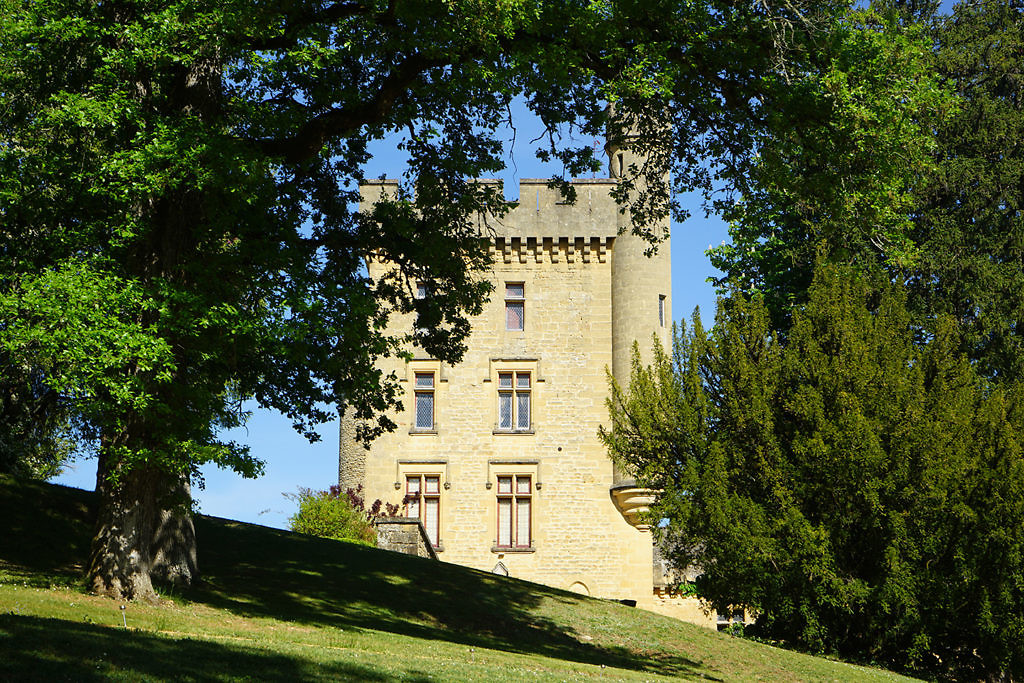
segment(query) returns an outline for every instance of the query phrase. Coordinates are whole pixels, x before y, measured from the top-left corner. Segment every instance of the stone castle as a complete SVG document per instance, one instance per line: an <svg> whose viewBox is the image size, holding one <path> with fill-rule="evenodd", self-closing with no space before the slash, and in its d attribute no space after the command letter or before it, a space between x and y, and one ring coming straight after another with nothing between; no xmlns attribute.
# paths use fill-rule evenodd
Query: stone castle
<svg viewBox="0 0 1024 683"><path fill-rule="evenodd" d="M651 533L641 518L652 496L616 471L598 437L599 424L607 424L608 369L624 387L629 381L633 341L648 351L653 336L668 347L671 327L671 260L667 240L652 258L645 255L648 243L630 233L629 219L608 194L630 162L628 150L611 148L611 178L573 181L578 199L571 205L544 180L521 180L518 206L494 224L491 302L474 323L463 362L446 365L412 348L412 360L390 359L381 369L396 373L406 388L405 411L392 415L399 428L377 439L368 451L351 438L352 430L343 423L339 463L339 482L343 488L363 485L366 498L404 504L404 515L419 519L438 559L599 597L628 601L649 609L713 627L716 617L704 613L696 601L674 593L657 561ZM395 180L363 183L362 209L396 187ZM391 268L388 263L369 261L369 276L377 279ZM391 325L411 327L410 317L397 317Z"/></svg>

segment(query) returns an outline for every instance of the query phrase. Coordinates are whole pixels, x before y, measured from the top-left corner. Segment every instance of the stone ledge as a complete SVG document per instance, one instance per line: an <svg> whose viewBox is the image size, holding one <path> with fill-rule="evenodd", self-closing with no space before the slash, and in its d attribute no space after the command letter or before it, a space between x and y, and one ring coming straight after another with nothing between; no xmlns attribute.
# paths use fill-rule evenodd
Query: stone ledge
<svg viewBox="0 0 1024 683"><path fill-rule="evenodd" d="M648 531L651 527L645 520L645 516L649 509L656 501L660 491L638 487L629 483L611 487L610 493L615 505L627 522L642 531Z"/></svg>
<svg viewBox="0 0 1024 683"><path fill-rule="evenodd" d="M536 552L536 547L532 544L528 547L508 547L492 545L491 549L491 553L502 554L532 553Z"/></svg>
<svg viewBox="0 0 1024 683"><path fill-rule="evenodd" d="M377 548L438 560L436 551L430 542L421 521L417 518L401 517L374 519L373 524L377 533Z"/></svg>
<svg viewBox="0 0 1024 683"><path fill-rule="evenodd" d="M535 429L523 430L500 429L496 428L492 430L492 435L510 435L531 436L536 434Z"/></svg>

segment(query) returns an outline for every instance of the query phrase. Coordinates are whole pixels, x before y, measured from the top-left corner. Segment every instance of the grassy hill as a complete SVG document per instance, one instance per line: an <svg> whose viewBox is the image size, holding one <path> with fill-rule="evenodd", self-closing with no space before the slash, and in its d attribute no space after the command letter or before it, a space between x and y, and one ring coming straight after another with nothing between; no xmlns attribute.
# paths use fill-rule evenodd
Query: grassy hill
<svg viewBox="0 0 1024 683"><path fill-rule="evenodd" d="M211 517L196 520L203 584L153 606L129 604L123 612L117 602L83 593L77 586L90 541L92 493L51 485L0 479L0 680L357 680L362 681L491 680L656 680L660 678L793 681L820 680L853 681L906 680L891 673L808 656L726 636L637 609L448 564Z"/></svg>

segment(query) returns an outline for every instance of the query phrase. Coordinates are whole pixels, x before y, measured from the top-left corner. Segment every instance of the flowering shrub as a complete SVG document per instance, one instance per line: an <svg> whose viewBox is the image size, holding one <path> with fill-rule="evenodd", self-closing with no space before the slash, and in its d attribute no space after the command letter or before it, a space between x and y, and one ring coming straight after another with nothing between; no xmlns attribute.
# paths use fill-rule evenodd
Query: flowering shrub
<svg viewBox="0 0 1024 683"><path fill-rule="evenodd" d="M361 485L356 489L349 488L343 494L339 486L331 486L328 490L314 491L308 488L300 488L297 494L284 494L289 498L298 502L299 510L289 518L289 527L292 531L331 539L351 541L372 546L376 545L376 534L371 521L378 517L392 517L397 515L399 506L377 500L366 510Z"/></svg>

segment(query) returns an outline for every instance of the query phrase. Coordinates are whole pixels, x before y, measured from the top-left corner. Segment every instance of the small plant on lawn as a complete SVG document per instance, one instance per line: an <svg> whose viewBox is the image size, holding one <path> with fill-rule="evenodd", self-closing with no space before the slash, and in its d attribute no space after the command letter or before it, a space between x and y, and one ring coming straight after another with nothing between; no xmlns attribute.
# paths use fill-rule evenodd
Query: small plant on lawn
<svg viewBox="0 0 1024 683"><path fill-rule="evenodd" d="M331 486L328 490L314 491L308 488L300 488L297 494L284 494L289 498L298 502L299 511L288 519L291 531L339 540L347 540L371 546L376 545L376 534L371 521L378 517L392 517L397 515L399 506L377 500L366 510L361 485L356 489L349 488L343 494L339 486Z"/></svg>

